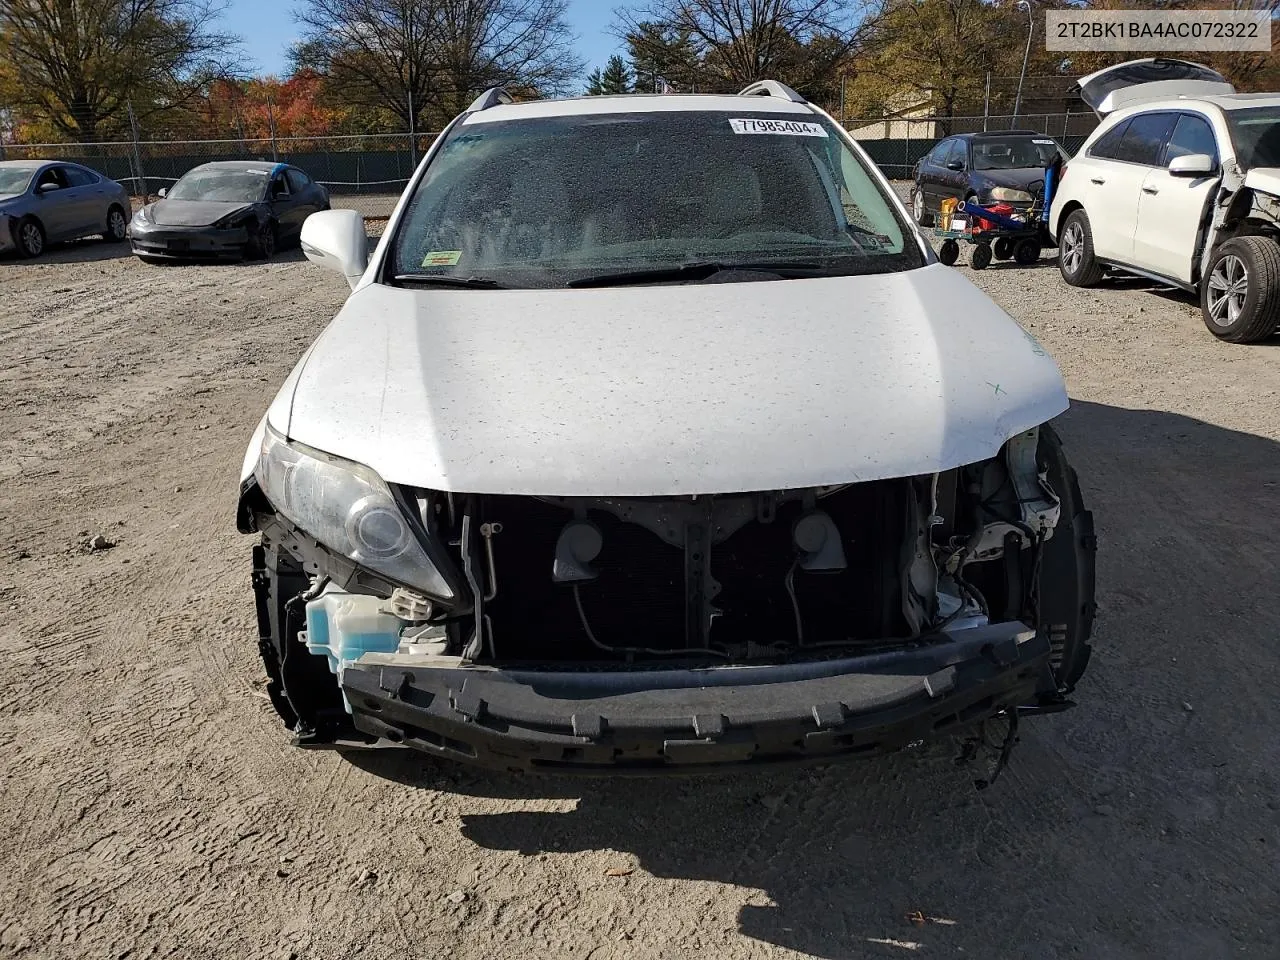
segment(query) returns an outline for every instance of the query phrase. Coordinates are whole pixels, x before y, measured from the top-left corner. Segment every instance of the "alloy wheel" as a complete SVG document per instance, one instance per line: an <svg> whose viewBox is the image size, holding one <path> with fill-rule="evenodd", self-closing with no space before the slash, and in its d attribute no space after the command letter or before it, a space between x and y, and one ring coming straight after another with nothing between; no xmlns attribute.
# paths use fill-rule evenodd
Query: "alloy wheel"
<svg viewBox="0 0 1280 960"><path fill-rule="evenodd" d="M1066 272L1073 275L1077 273L1083 259L1084 251L1084 237L1083 230L1078 222L1073 222L1067 227L1062 238L1060 255L1063 266Z"/></svg>
<svg viewBox="0 0 1280 960"><path fill-rule="evenodd" d="M1248 271L1241 257L1230 254L1221 258L1214 267L1208 281L1208 302L1210 318L1216 325L1226 327L1236 323L1243 310L1248 291Z"/></svg>
<svg viewBox="0 0 1280 960"><path fill-rule="evenodd" d="M127 226L123 213L118 210L112 210L109 215L108 224L108 229L110 237L116 240L121 240L126 236Z"/></svg>
<svg viewBox="0 0 1280 960"><path fill-rule="evenodd" d="M916 190L913 196L913 214L917 224L922 221L924 213L923 199L920 191Z"/></svg>
<svg viewBox="0 0 1280 960"><path fill-rule="evenodd" d="M22 231L22 238L24 247L30 256L37 256L42 252L44 243L43 236L38 226L33 223L28 223L23 226Z"/></svg>

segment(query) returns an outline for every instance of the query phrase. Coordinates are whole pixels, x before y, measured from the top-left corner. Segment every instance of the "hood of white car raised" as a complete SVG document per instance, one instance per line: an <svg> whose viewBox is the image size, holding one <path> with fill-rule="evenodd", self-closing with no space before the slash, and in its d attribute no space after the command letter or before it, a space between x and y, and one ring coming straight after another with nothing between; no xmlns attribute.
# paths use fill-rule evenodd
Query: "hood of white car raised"
<svg viewBox="0 0 1280 960"><path fill-rule="evenodd" d="M1046 421L1067 408L1066 390L1056 366L1040 345L972 284L947 266L935 265L904 273L797 280L569 290L408 290L373 284L357 291L311 349L295 383L287 434L296 441L369 466L388 481L444 491L559 496L662 496L784 489L930 473L994 456L1008 436Z"/></svg>

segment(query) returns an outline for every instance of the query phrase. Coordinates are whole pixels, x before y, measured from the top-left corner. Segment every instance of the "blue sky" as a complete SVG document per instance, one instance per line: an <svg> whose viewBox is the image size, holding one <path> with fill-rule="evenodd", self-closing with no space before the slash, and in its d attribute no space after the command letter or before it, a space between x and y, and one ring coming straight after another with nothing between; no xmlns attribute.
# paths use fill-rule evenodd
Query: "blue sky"
<svg viewBox="0 0 1280 960"><path fill-rule="evenodd" d="M286 52L299 33L292 14L294 4L288 0L228 0L224 23L226 29L243 37L246 51L259 72L281 74L287 69ZM609 32L614 4L611 0L569 0L569 19L571 27L578 34L577 53L586 62L588 71L595 66L602 66L611 54L619 51L619 43Z"/></svg>

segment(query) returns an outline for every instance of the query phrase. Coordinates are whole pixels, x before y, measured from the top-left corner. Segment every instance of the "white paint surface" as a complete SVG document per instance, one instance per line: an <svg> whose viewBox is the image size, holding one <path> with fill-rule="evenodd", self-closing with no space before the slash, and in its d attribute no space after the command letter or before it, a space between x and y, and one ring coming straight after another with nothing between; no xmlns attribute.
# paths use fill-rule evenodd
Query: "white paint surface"
<svg viewBox="0 0 1280 960"><path fill-rule="evenodd" d="M448 491L496 494L651 496L780 489L928 473L993 456L1008 436L1051 419L1068 405L1058 368L1031 337L966 279L950 268L935 265L904 273L806 280L571 290L406 290L374 284L361 287L319 339L272 406L271 423L292 398L287 435L313 447L368 465L389 481Z"/></svg>

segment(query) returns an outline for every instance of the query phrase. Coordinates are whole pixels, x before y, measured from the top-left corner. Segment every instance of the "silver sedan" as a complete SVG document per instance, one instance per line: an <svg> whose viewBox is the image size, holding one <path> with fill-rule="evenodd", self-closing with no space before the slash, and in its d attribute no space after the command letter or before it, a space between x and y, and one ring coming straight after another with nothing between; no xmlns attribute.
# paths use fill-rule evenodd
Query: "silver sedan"
<svg viewBox="0 0 1280 960"><path fill-rule="evenodd" d="M39 257L48 243L98 235L116 243L125 239L131 206L127 191L122 185L78 164L63 161L0 161L0 251L15 249L23 257Z"/></svg>

